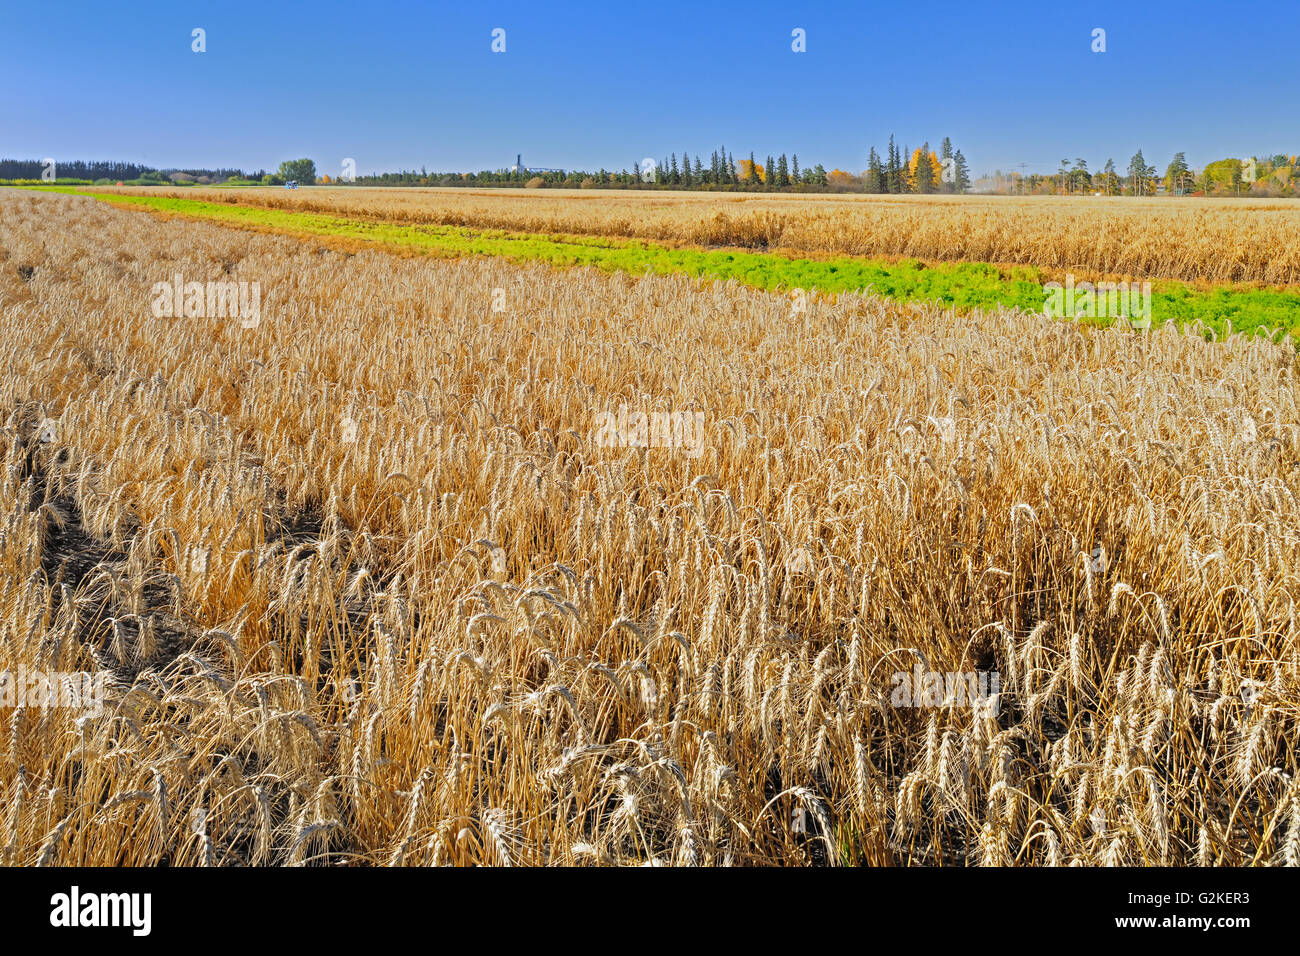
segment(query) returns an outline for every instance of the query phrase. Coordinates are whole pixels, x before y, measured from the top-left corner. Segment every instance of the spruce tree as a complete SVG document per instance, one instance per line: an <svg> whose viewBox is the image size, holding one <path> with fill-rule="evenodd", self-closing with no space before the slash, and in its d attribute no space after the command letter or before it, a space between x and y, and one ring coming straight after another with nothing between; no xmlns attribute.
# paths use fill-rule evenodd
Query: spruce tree
<svg viewBox="0 0 1300 956"><path fill-rule="evenodd" d="M891 133L888 149L888 154L886 170L886 191L892 194L901 192L901 174L899 156L894 135Z"/></svg>
<svg viewBox="0 0 1300 956"><path fill-rule="evenodd" d="M922 194L928 194L934 191L934 168L927 142L923 144L918 155L915 173L915 191Z"/></svg>
<svg viewBox="0 0 1300 956"><path fill-rule="evenodd" d="M969 188L970 184L969 170L965 158L959 149L953 155L955 182L953 184L956 192L963 193Z"/></svg>
<svg viewBox="0 0 1300 956"><path fill-rule="evenodd" d="M885 190L884 174L880 158L874 147L870 148L868 168L864 184L865 191L871 193L881 193Z"/></svg>

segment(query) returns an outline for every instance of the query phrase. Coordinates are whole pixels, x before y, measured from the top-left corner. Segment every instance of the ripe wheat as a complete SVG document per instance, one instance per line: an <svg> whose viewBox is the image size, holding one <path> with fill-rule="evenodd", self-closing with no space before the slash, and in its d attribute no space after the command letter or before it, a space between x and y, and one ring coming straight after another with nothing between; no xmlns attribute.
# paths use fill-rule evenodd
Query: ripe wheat
<svg viewBox="0 0 1300 956"><path fill-rule="evenodd" d="M1009 310L965 315L846 294L791 318L787 299L739 286L472 260L452 262L342 252L198 223L168 223L63 196L0 194L0 670L109 671L104 713L0 708L0 855L13 865L254 865L1295 864L1300 826L1298 644L1300 433L1294 348L1264 339L1090 328ZM153 316L149 289L177 272L197 282L228 277L262 284L262 322ZM619 405L704 413L704 453L596 444L595 414ZM998 708L892 706L891 673L998 672Z"/></svg>

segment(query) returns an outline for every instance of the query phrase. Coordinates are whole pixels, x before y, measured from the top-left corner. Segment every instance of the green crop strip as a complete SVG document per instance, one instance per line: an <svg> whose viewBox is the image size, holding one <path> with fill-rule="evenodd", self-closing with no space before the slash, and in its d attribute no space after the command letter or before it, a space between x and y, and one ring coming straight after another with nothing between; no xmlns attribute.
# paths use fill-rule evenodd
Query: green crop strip
<svg viewBox="0 0 1300 956"><path fill-rule="evenodd" d="M765 290L802 289L822 293L867 290L898 301L931 301L959 310L1005 306L1039 312L1044 310L1044 279L1039 269L1029 266L1004 271L987 263L944 263L928 265L915 260L890 261L855 257L799 259L776 253L670 247L638 240L537 234L431 225L410 225L177 198L100 193L71 186L25 187L84 196L108 202L247 227L379 243L443 256L498 255L516 262L539 261L556 266L588 265L609 271L668 274L736 281ZM1200 290L1176 281L1151 283L1152 324L1200 322L1216 332L1284 331L1300 338L1300 292L1232 285ZM1111 318L1094 318L1087 321L1110 325Z"/></svg>

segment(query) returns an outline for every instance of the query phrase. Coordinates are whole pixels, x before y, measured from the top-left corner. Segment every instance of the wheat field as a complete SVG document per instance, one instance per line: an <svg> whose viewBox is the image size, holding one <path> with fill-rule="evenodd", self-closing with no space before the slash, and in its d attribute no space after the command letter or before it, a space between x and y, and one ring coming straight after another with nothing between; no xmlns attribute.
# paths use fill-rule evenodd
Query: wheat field
<svg viewBox="0 0 1300 956"><path fill-rule="evenodd" d="M145 216L70 197L0 192L0 424L0 670L107 671L104 712L0 707L0 862L11 865L1295 865L1300 862L1300 624L1300 461L1295 348L1264 339L1092 328L1007 309L966 314L846 294L791 316L789 299L736 285L475 260L406 259ZM173 278L259 282L261 320L154 317L151 288ZM597 415L623 407L702 415L703 449L606 446L592 439ZM896 673L997 673L996 707L896 705Z"/></svg>
<svg viewBox="0 0 1300 956"><path fill-rule="evenodd" d="M1037 266L1057 275L1069 270L1080 276L1180 280L1196 284L1247 283L1280 286L1300 286L1300 206L1288 201L1160 198L808 195L500 189L320 187L294 191L271 188L213 188L99 187L96 192L175 197L371 219L408 224L631 238L680 245L774 250L801 256L838 255L916 258L925 261L961 261Z"/></svg>

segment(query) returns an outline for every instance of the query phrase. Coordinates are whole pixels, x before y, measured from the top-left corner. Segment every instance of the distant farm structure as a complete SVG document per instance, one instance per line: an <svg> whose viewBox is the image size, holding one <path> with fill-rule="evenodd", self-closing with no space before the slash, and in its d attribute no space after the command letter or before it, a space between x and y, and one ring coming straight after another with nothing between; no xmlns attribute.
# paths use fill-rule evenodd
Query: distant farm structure
<svg viewBox="0 0 1300 956"><path fill-rule="evenodd" d="M536 173L565 173L564 169L557 168L535 167L524 167L522 163L522 154L517 154L516 162L510 169L510 173L519 173L523 172Z"/></svg>

